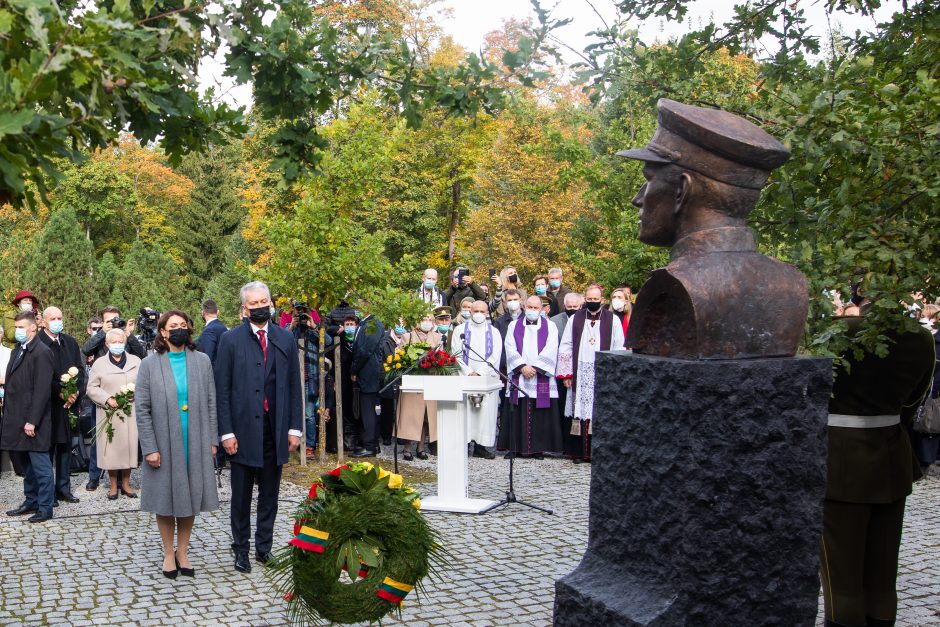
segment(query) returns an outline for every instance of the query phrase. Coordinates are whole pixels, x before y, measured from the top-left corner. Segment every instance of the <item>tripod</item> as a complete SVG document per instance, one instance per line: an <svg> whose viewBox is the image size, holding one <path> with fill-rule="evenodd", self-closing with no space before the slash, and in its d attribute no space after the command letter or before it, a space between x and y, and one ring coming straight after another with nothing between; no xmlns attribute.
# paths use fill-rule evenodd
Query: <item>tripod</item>
<svg viewBox="0 0 940 627"><path fill-rule="evenodd" d="M552 510L517 499L514 489L514 461L517 454L510 449L509 460L509 487L505 494L505 498L485 509L479 513L484 514L506 505L516 503L552 515ZM524 398L526 403L532 398L509 378L476 351L466 342L465 334L461 333L460 338L463 343L463 349L468 351L489 366L497 375L503 381L513 388ZM509 435L510 447L515 443L515 431L514 427L515 421L507 417L509 425Z"/></svg>

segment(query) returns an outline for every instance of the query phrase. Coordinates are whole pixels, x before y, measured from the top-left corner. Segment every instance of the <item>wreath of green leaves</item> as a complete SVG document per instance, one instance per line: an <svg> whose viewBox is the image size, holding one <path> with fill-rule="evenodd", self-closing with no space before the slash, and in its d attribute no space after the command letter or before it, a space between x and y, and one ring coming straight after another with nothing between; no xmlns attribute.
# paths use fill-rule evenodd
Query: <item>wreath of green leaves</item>
<svg viewBox="0 0 940 627"><path fill-rule="evenodd" d="M380 476L380 468L357 465L358 471L342 467L338 475L326 474L311 489L311 496L302 503L295 516L297 523L330 533L323 553L315 553L290 545L278 551L268 568L276 589L288 602L288 620L295 625L319 625L325 622L342 623L376 622L393 611L400 618L402 607L376 595L386 577L415 587L417 595L423 593L422 579L441 567L443 561L438 535L427 523L414 504L419 494L403 484L399 489L389 488L389 480L396 475Z"/></svg>

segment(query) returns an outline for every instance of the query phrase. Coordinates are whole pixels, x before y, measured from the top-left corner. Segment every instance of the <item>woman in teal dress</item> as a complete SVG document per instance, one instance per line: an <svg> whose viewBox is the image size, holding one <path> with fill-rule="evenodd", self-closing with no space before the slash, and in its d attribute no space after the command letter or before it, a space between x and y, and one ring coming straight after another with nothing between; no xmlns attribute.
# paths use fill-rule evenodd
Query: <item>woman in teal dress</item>
<svg viewBox="0 0 940 627"><path fill-rule="evenodd" d="M192 341L192 321L184 312L168 310L159 320L154 345L155 353L141 362L135 393L135 402L139 439L146 464L141 469L141 509L155 514L164 549L162 572L168 579L179 575L194 576L195 571L189 559L188 548L196 514L218 509L218 498L213 464L218 442L214 381L211 363L206 355L197 351Z"/></svg>

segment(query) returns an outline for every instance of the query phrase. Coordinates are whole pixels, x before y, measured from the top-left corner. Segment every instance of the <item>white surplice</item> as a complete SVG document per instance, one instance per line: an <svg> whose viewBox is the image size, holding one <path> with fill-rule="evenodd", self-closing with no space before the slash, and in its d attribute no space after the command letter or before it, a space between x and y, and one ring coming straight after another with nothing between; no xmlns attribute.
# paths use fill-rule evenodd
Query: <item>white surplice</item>
<svg viewBox="0 0 940 627"><path fill-rule="evenodd" d="M524 365L530 365L549 377L550 398L558 398L558 391L555 376L556 361L558 352L558 333L557 326L544 317L540 317L537 324L526 325L524 335L522 352L517 351L514 335L515 329L519 324L526 324L526 317L522 316L509 324L504 342L507 362L507 370L510 374L517 368ZM533 401L537 398L537 375L529 378L520 375L518 385ZM547 329L547 340L543 349L540 353L537 347L538 329L544 325ZM507 385L506 393L507 397L511 395L512 389Z"/></svg>
<svg viewBox="0 0 940 627"><path fill-rule="evenodd" d="M497 379L503 346L500 331L487 321L478 325L471 321L457 326L452 334L450 352L457 359L462 375L476 375ZM493 392L485 395L482 405L478 410L468 403L468 440L485 447L494 446L496 437L499 402L499 393ZM478 356L486 357L486 337L488 328L492 335L491 352L485 361ZM464 340L460 336L466 334L469 329L469 346L471 350L467 351L467 363L464 362Z"/></svg>
<svg viewBox="0 0 940 627"><path fill-rule="evenodd" d="M600 331L600 320L585 319L578 349L578 370L574 385L567 395L564 416L582 420L592 420L593 412L595 371L594 367L596 354L601 350ZM573 333L576 322L573 318L567 324L559 346L557 376L562 377L573 375L574 360ZM615 316L613 317L610 350L620 350L624 348L625 341L621 321Z"/></svg>

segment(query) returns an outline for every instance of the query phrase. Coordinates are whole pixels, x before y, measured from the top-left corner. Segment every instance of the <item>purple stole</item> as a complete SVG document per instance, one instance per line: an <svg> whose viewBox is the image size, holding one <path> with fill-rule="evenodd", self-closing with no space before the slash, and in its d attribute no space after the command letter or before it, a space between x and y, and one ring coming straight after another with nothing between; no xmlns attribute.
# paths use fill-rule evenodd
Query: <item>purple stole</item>
<svg viewBox="0 0 940 627"><path fill-rule="evenodd" d="M493 349L493 340L492 327L491 323L486 325L485 346L485 359L488 359L492 355ZM471 337L471 333L470 322L466 322L464 326L464 337L466 344L463 350L463 360L465 365L468 365L469 361L469 352L465 347L470 345Z"/></svg>
<svg viewBox="0 0 940 627"><path fill-rule="evenodd" d="M581 338L585 324L589 324L587 317L587 312L584 308L576 312L569 323L573 325L572 332L572 358L573 363L572 370L572 390L576 392L576 387ZM612 330L614 315L609 309L602 310L599 318L600 328L600 346L599 350L610 350L612 339Z"/></svg>
<svg viewBox="0 0 940 627"><path fill-rule="evenodd" d="M549 378L541 372L537 372L536 379L536 408L541 409L549 408L551 404ZM514 339L517 352L521 355L523 351L525 332L527 321L524 316L519 318L513 332ZM537 349L540 354L545 347L548 336L547 320L540 317L538 321L537 342ZM511 400L514 405L518 405L518 386L520 379L520 374L516 372L513 376L514 387L511 392Z"/></svg>

